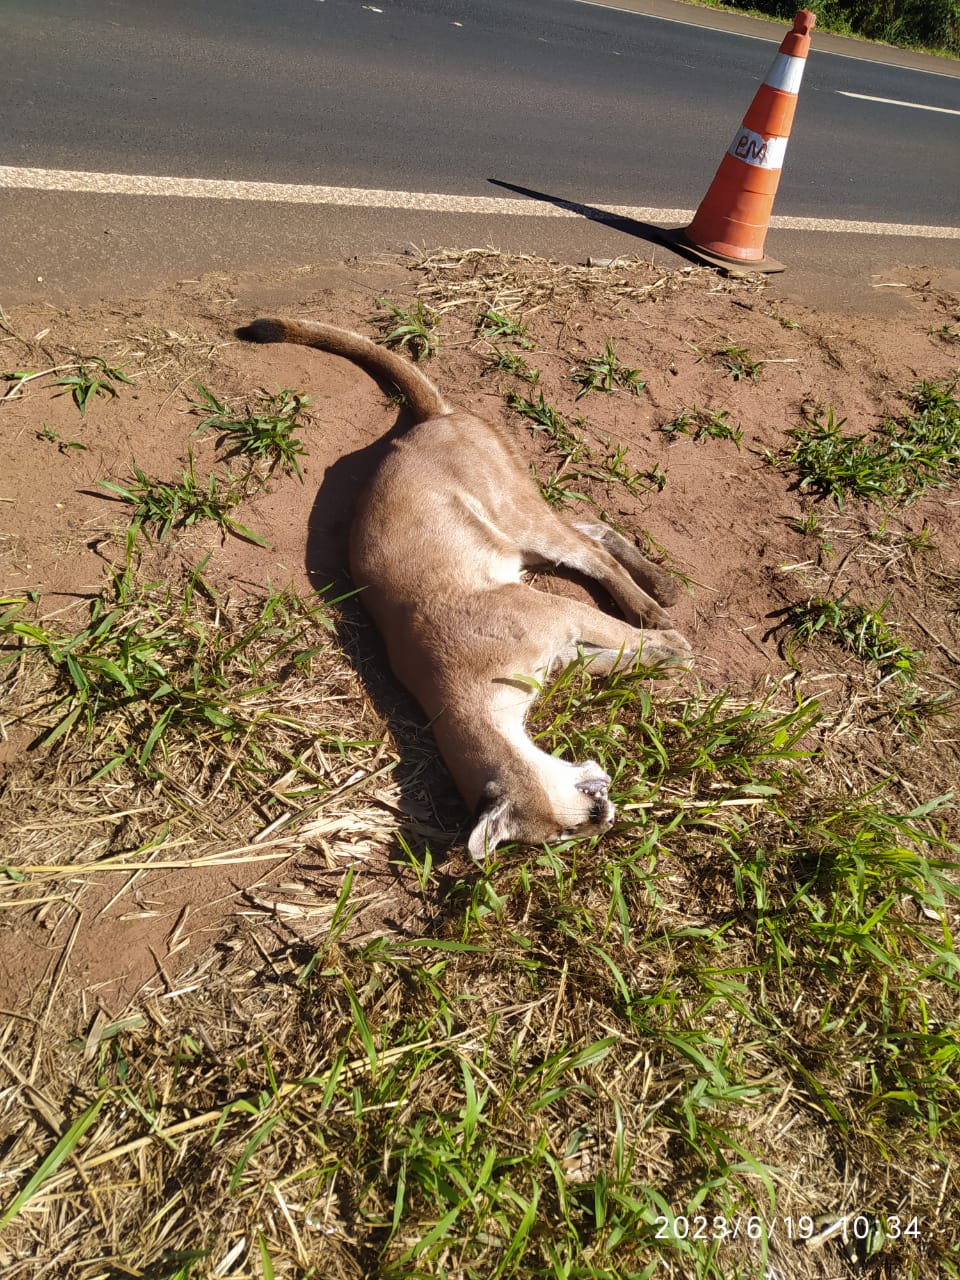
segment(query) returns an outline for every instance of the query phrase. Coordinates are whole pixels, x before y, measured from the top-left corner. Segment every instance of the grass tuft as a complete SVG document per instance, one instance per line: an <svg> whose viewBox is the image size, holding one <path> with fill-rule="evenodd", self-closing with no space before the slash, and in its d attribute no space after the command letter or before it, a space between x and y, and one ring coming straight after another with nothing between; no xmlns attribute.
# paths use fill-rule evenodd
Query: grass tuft
<svg viewBox="0 0 960 1280"><path fill-rule="evenodd" d="M840 508L850 496L876 502L890 501L905 504L915 501L930 488L954 483L960 476L960 406L956 380L921 382L910 395L911 411L897 419L887 419L874 436L842 434L846 419L837 420L831 407L825 421L821 415L814 416L809 426L787 432L796 442L795 449L777 462L797 471L800 489L810 489L819 496L830 496Z"/></svg>
<svg viewBox="0 0 960 1280"><path fill-rule="evenodd" d="M477 320L476 329L477 335L485 339L493 344L494 340L511 342L527 350L532 350L535 344L528 338L527 327L521 321L505 311L496 309L493 305L487 304L482 310Z"/></svg>
<svg viewBox="0 0 960 1280"><path fill-rule="evenodd" d="M818 634L831 639L844 649L861 659L875 664L883 681L892 677L906 679L919 672L923 663L923 654L912 649L888 627L883 615L890 602L890 596L875 610L847 602L846 593L837 599L817 598L793 606L787 611L786 623L794 629L787 648L788 655L793 662L793 646L807 644Z"/></svg>
<svg viewBox="0 0 960 1280"><path fill-rule="evenodd" d="M400 349L406 348L416 361L420 361L437 353L439 340L435 330L440 320L440 315L424 303L423 297L418 296L415 305L406 309L384 297L377 298L378 305L386 308L389 314L369 317L369 322L378 326L381 331L380 342L390 347Z"/></svg>
<svg viewBox="0 0 960 1280"><path fill-rule="evenodd" d="M52 385L64 387L63 395L68 391L80 411L81 416L85 416L88 405L99 395L106 395L115 398L118 394L116 383L132 384L132 380L123 370L124 366L108 364L102 357L88 356L80 359L71 371L54 380Z"/></svg>
<svg viewBox="0 0 960 1280"><path fill-rule="evenodd" d="M618 358L612 342L607 341L602 356L585 359L570 375L571 379L580 385L576 398L578 400L590 391L610 393L619 387L639 395L647 385L639 369L627 367Z"/></svg>
<svg viewBox="0 0 960 1280"><path fill-rule="evenodd" d="M658 428L662 432L670 436L681 434L689 435L696 442L706 439L731 439L739 450L743 432L728 422L729 410L707 410L694 407L693 409L684 411Z"/></svg>
<svg viewBox="0 0 960 1280"><path fill-rule="evenodd" d="M714 355L720 367L736 382L748 380L754 383L759 382L762 370L763 361L754 359L746 347L734 344L716 349Z"/></svg>
<svg viewBox="0 0 960 1280"><path fill-rule="evenodd" d="M489 369L506 371L535 387L540 381L540 371L530 366L525 358L518 352L503 349L491 344Z"/></svg>
<svg viewBox="0 0 960 1280"><path fill-rule="evenodd" d="M201 520L212 520L222 531L262 546L269 545L266 540L228 514L240 505L251 493L251 473L241 477L210 475L205 483L197 478L192 450L188 449L188 462L180 481L164 481L150 477L133 462L133 479L124 484L113 481L98 481L100 486L133 508L132 519L136 527L151 526L157 540L163 540L174 528L187 528Z"/></svg>
<svg viewBox="0 0 960 1280"><path fill-rule="evenodd" d="M571 500L593 501L588 494L575 487L591 480L598 481L606 485L621 485L636 496L663 490L667 477L657 466L643 471L631 469L627 461L627 447L621 443L613 445L609 437L602 437L603 453L592 447L585 439L582 430L569 427L562 414L545 400L541 390L535 400L510 391L506 398L508 406L532 423L531 429L544 435L549 441L552 450L562 458L562 465L540 484L546 500L556 505ZM579 428L583 426L583 419L574 419Z"/></svg>
<svg viewBox="0 0 960 1280"><path fill-rule="evenodd" d="M231 618L203 577L203 564L189 573L180 596L169 588L137 580L134 535L129 535L125 567L115 573L109 590L93 598L85 622L72 631L28 618L28 600L9 599L0 618L0 668L38 667L47 673L33 699L9 723L26 725L35 735L35 745L50 748L80 733L96 743L100 760L93 776L101 778L126 762L150 778L184 740L203 744L205 754L230 759L238 746L245 750L231 767L236 780L260 775L264 762L255 739L272 718L268 699L282 672L306 672L317 651L308 638L332 624L325 602L303 603L285 591L271 593L253 619Z"/></svg>
<svg viewBox="0 0 960 1280"><path fill-rule="evenodd" d="M190 402L193 413L206 415L196 430L196 435L212 428L229 445L228 456L244 456L255 462L266 462L269 475L279 469L281 473L292 471L302 483L303 477L298 459L306 452L304 442L293 433L303 425L299 419L309 403L308 397L288 389L282 389L273 394L260 393L260 411L235 411L199 382L195 384L200 400Z"/></svg>

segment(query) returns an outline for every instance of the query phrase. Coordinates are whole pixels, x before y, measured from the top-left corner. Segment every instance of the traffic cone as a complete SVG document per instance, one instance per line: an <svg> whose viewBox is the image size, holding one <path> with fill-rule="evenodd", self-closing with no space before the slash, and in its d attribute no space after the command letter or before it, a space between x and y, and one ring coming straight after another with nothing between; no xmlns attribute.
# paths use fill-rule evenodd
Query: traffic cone
<svg viewBox="0 0 960 1280"><path fill-rule="evenodd" d="M675 234L677 242L706 262L736 274L751 272L773 273L785 270L785 265L764 255L764 243L810 43L816 14L804 9L795 16L793 28L783 41L768 74L755 97L689 227Z"/></svg>

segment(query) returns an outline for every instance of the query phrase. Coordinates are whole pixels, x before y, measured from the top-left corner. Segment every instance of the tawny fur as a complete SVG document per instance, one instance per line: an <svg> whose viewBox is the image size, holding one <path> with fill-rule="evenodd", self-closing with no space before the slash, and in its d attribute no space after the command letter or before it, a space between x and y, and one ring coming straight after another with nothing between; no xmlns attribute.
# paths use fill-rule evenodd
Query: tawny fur
<svg viewBox="0 0 960 1280"><path fill-rule="evenodd" d="M420 368L362 335L318 322L262 319L237 332L251 341L298 343L341 355L399 388L416 422L394 442L358 503L350 534L350 569L363 602L384 637L393 670L426 711L442 755L476 821L467 845L476 860L504 841L540 842L603 833L615 819L607 793L609 779L595 762L571 763L541 752L526 734L525 719L537 683L584 652L594 673L605 674L634 660L688 662L691 648L659 605L674 603L673 579L606 524L565 521L544 501L505 434L490 422L452 408ZM573 570L599 581L627 619L620 620L591 605L538 591L524 580L525 569L546 563Z"/></svg>

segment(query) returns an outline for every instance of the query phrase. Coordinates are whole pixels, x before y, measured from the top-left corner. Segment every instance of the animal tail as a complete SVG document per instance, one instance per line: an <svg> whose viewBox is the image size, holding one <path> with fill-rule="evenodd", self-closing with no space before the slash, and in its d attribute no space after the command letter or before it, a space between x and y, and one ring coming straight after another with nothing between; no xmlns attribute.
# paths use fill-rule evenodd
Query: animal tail
<svg viewBox="0 0 960 1280"><path fill-rule="evenodd" d="M345 329L316 321L261 318L236 330L238 338L259 343L286 342L310 346L342 356L362 366L369 372L395 384L405 398L417 422L452 413L454 409L444 399L435 385L416 365L367 337Z"/></svg>

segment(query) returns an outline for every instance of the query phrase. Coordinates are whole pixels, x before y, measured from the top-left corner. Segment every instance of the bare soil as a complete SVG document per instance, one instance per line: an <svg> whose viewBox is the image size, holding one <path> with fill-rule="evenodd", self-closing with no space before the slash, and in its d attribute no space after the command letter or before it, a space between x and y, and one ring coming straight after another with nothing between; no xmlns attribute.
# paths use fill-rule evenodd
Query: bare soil
<svg viewBox="0 0 960 1280"><path fill-rule="evenodd" d="M303 484L286 475L236 513L267 548L197 523L156 554L153 571L175 577L182 563L200 564L221 598L237 606L287 582L299 592L346 592L345 542L353 500L399 410L366 374L337 358L299 347L252 347L234 339L233 327L261 314L309 315L368 332L380 295L407 305L419 292L442 313L439 354L426 366L449 400L504 423L541 478L560 465L546 440L505 404L505 392L530 390L508 374L489 371L489 344L476 336L475 321L484 301L523 317L536 348L522 353L541 373L540 390L568 419L582 414L584 437L599 456L621 442L632 470L660 469L666 484L642 494L600 479L579 483L606 517L651 542L690 583L674 614L698 654L695 680L752 698L786 679L803 695L836 699L835 731L855 734L862 778L899 772L913 786L916 750L892 724L875 672L824 643L798 653L800 672L788 662L781 618L790 605L821 594L878 606L892 596L884 619L925 658L920 684L930 697L956 690L960 669L960 501L956 487L937 489L907 508L818 502L768 459L788 446L787 431L831 409L859 434L903 413L912 386L957 372L960 277L889 269L904 303L897 320L830 315L780 301L761 281L726 282L704 269L666 273L641 262L579 270L486 252L339 264L279 275L186 280L147 296L78 309L25 305L2 317L0 370L51 369L94 354L123 367L134 383L91 401L84 417L53 377L0 385L0 584L8 597L36 596L36 615L68 623L119 563L130 512L98 483L129 480L133 462L151 476L176 480L192 457L201 476L215 467L215 438L197 430L190 404L198 381L232 404L285 387L310 395ZM195 982L248 914L282 899L326 922L346 865L360 866L375 907L361 925L416 933L430 928L429 910L392 863L395 831L416 829L460 871L463 810L432 750L422 718L386 673L382 653L359 609L346 604L340 696L353 698L352 723L400 764L392 775L366 782L371 826L341 826L250 858L266 822L253 808L234 815L211 799L209 828L192 827L165 867L139 869L121 860L161 834L139 827L136 812L150 795L114 797L110 778L92 784L68 757L56 788L49 782L58 751L33 747L38 732L13 683L0 716L0 813L10 865L58 865L57 894L36 896L10 880L0 924L0 1008L25 1016L55 998L76 1030L100 1012L117 1018L146 990L173 990L186 973ZM589 393L575 404L571 369L607 343L647 381L641 395ZM954 718L934 721L924 751L924 798L960 782ZM665 434L660 428L692 408L726 412L741 442ZM743 346L759 364L755 378L730 376L716 352ZM118 857L117 867L72 883L68 869ZM353 765L330 758L330 782L349 786ZM821 516L818 533L806 536L791 524L813 510ZM543 581L545 589L581 590L581 585Z"/></svg>

